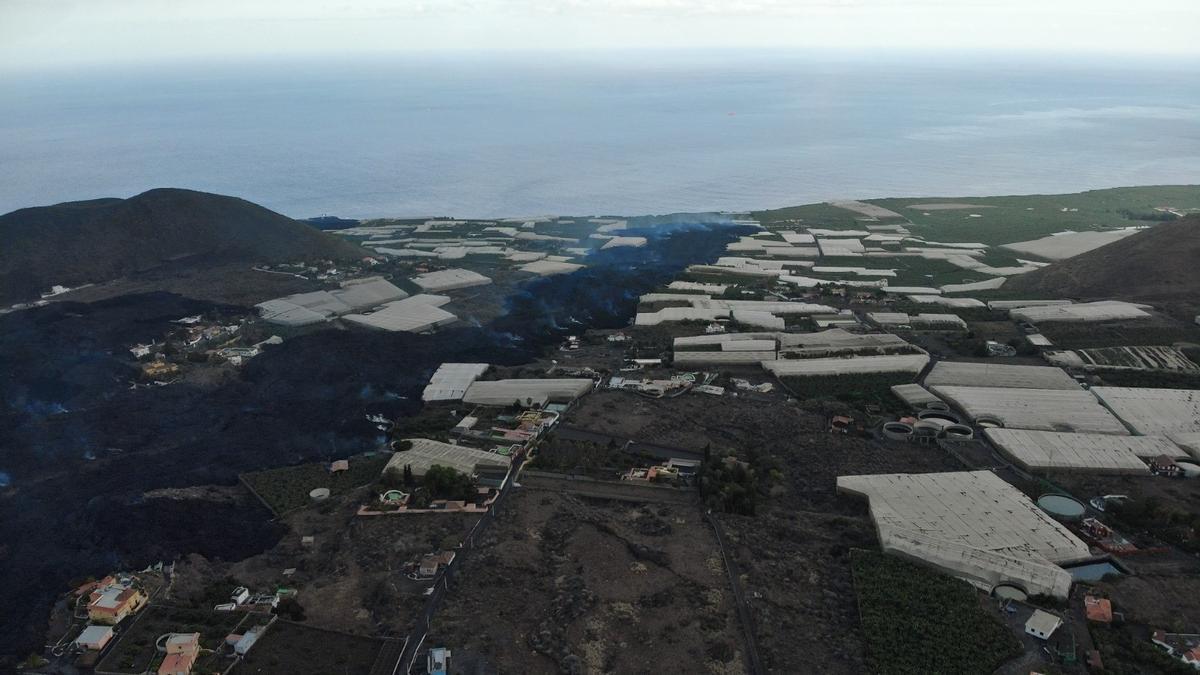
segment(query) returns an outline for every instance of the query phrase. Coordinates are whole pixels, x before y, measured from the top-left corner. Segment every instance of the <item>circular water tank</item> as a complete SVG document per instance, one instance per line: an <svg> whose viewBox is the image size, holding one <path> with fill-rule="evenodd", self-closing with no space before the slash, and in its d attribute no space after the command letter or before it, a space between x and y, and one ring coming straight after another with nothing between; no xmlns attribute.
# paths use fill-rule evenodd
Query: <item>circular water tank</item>
<svg viewBox="0 0 1200 675"><path fill-rule="evenodd" d="M1003 428L1004 424L1003 421L995 417L986 415L983 415L976 417L975 422L980 428Z"/></svg>
<svg viewBox="0 0 1200 675"><path fill-rule="evenodd" d="M914 432L913 426L905 423L893 421L885 423L882 428L883 435L890 440L908 440Z"/></svg>
<svg viewBox="0 0 1200 675"><path fill-rule="evenodd" d="M1183 460L1177 460L1176 463L1183 471L1184 478L1193 478L1200 477L1200 465L1194 462Z"/></svg>
<svg viewBox="0 0 1200 675"><path fill-rule="evenodd" d="M1063 520L1078 520L1084 515L1086 508L1083 503L1069 496L1060 494L1047 494L1038 498L1037 505L1043 510L1055 518Z"/></svg>
<svg viewBox="0 0 1200 675"><path fill-rule="evenodd" d="M944 412L948 412L951 410L949 405L941 401L933 401L927 403L925 407L927 410Z"/></svg>
<svg viewBox="0 0 1200 675"><path fill-rule="evenodd" d="M322 487L316 488L310 491L309 496L312 501L322 501L329 498L331 493L329 488Z"/></svg>
<svg viewBox="0 0 1200 675"><path fill-rule="evenodd" d="M933 429L935 433L939 433L946 428L955 425L954 422L938 417L923 418L914 424L914 429L921 428Z"/></svg>
<svg viewBox="0 0 1200 675"><path fill-rule="evenodd" d="M943 428L942 432L946 438L954 440L968 440L973 438L973 429L968 426L960 424L953 424Z"/></svg>
<svg viewBox="0 0 1200 675"><path fill-rule="evenodd" d="M917 417L921 420L943 420L950 424L959 424L960 420L957 416L950 412L934 410L927 410L919 412Z"/></svg>

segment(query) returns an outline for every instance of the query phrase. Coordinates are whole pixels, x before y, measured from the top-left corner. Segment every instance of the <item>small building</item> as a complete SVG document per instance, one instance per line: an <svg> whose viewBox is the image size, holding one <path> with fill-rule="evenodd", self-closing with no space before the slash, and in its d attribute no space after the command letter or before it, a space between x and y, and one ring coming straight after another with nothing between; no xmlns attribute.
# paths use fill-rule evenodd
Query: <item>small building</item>
<svg viewBox="0 0 1200 675"><path fill-rule="evenodd" d="M1025 633L1043 640L1048 640L1053 634L1062 624L1062 619L1054 615L1037 608L1025 625Z"/></svg>
<svg viewBox="0 0 1200 675"><path fill-rule="evenodd" d="M233 643L233 649L235 654L239 656L245 656L256 643L260 636L266 631L266 625L258 625L247 630L237 641Z"/></svg>
<svg viewBox="0 0 1200 675"><path fill-rule="evenodd" d="M1195 668L1200 670L1200 634L1188 634L1170 633L1160 630L1155 630L1150 641L1162 648L1170 655Z"/></svg>
<svg viewBox="0 0 1200 675"><path fill-rule="evenodd" d="M250 597L250 591L245 587L240 586L235 588L231 595L230 600L236 605L241 605L246 603Z"/></svg>
<svg viewBox="0 0 1200 675"><path fill-rule="evenodd" d="M1112 622L1113 618L1112 605L1110 599L1089 595L1085 595L1084 600L1085 613L1088 621L1107 624Z"/></svg>
<svg viewBox="0 0 1200 675"><path fill-rule="evenodd" d="M333 461L330 466L330 472L335 474L349 470L349 460L345 459Z"/></svg>
<svg viewBox="0 0 1200 675"><path fill-rule="evenodd" d="M1183 475L1183 468L1169 455L1164 454L1158 456L1151 460L1150 467L1152 472L1156 475L1171 477L1178 477Z"/></svg>
<svg viewBox="0 0 1200 675"><path fill-rule="evenodd" d="M88 625L74 641L75 646L85 650L96 651L102 650L113 639L114 633L112 626L102 625Z"/></svg>
<svg viewBox="0 0 1200 675"><path fill-rule="evenodd" d="M161 646L167 654L157 670L158 675L189 675L197 659L200 649L200 633L174 633L167 635Z"/></svg>
<svg viewBox="0 0 1200 675"><path fill-rule="evenodd" d="M441 568L449 565L455 559L455 551L444 550L434 554L427 554L423 556L418 566L418 572L419 576L429 578L434 577Z"/></svg>
<svg viewBox="0 0 1200 675"><path fill-rule="evenodd" d="M449 661L451 657L451 650L441 647L429 649L427 657L427 672L431 675L446 675L449 671Z"/></svg>

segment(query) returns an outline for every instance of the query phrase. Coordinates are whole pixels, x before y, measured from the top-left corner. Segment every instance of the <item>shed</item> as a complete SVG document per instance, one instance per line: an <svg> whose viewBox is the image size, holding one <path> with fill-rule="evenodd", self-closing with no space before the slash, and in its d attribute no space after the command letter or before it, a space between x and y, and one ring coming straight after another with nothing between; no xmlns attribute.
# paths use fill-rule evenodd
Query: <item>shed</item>
<svg viewBox="0 0 1200 675"><path fill-rule="evenodd" d="M1052 635L1062 624L1062 619L1054 615L1037 608L1025 625L1025 633L1043 640L1049 639Z"/></svg>
<svg viewBox="0 0 1200 675"><path fill-rule="evenodd" d="M89 650L98 651L103 649L113 637L114 633L112 626L88 625L75 640L74 644L78 647Z"/></svg>

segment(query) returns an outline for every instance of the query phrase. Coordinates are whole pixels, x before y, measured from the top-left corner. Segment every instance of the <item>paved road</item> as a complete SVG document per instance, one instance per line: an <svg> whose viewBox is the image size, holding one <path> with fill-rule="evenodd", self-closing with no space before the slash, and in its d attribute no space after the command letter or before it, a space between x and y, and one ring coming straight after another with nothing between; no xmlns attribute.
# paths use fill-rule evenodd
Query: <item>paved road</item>
<svg viewBox="0 0 1200 675"><path fill-rule="evenodd" d="M721 551L734 596L735 603L742 630L744 644L746 649L748 670L753 675L760 675L764 672L757 648L752 619L740 582L741 573L732 554L727 548L722 527L718 520L707 511L705 517L713 529L719 547Z"/></svg>
<svg viewBox="0 0 1200 675"><path fill-rule="evenodd" d="M405 640L403 649L396 660L392 675L406 674L411 672L417 660L428 633L431 620L439 608L464 559L470 555L478 539L495 520L495 514L513 489L525 457L525 453L521 452L513 457L508 477L498 496L489 509L476 523L464 539L450 564L445 567L435 579L433 589L420 616Z"/></svg>
<svg viewBox="0 0 1200 675"><path fill-rule="evenodd" d="M554 432L556 437L568 440L575 440L595 443L603 445L612 442L618 445L628 445L631 451L650 455L658 459L669 459L673 458L697 460L703 460L703 452L694 450L638 441L571 426L559 425Z"/></svg>

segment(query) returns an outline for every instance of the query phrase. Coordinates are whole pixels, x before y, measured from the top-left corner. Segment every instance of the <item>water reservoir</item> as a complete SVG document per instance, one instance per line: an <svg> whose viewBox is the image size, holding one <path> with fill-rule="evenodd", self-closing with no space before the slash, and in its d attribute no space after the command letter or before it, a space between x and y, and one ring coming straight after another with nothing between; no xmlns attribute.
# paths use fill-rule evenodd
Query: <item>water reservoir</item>
<svg viewBox="0 0 1200 675"><path fill-rule="evenodd" d="M1109 575L1122 575L1126 573L1107 560L1096 562L1083 564L1077 566L1065 567L1075 581L1093 582L1098 581Z"/></svg>
<svg viewBox="0 0 1200 675"><path fill-rule="evenodd" d="M1047 494L1038 498L1037 505L1055 518L1063 520L1079 520L1087 510L1083 503L1069 496L1058 494Z"/></svg>

